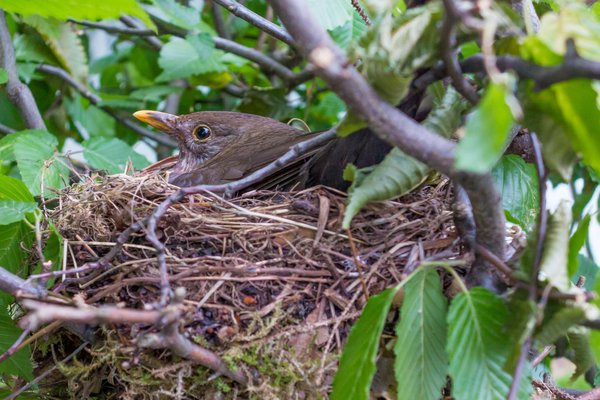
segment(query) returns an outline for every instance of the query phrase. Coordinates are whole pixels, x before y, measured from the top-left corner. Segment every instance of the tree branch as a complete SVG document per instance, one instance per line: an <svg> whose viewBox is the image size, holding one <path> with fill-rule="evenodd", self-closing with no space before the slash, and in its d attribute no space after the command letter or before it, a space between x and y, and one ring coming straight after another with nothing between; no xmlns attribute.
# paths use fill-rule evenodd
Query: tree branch
<svg viewBox="0 0 600 400"><path fill-rule="evenodd" d="M273 0L272 3L278 15L295 40L297 45L309 60L316 66L318 75L328 83L329 87L339 95L357 115L364 119L378 136L435 169L458 181L468 193L472 204L477 230L477 242L490 250L496 255L503 259L504 249L505 221L498 192L495 188L490 174L476 174L460 172L454 169L455 143L438 136L379 98L375 91L345 57L319 25L304 5L299 0ZM498 280L489 277L490 267L479 266L474 276L476 283L487 284L487 279Z"/></svg>
<svg viewBox="0 0 600 400"><path fill-rule="evenodd" d="M246 21L272 36L293 47L294 45L294 40L286 30L282 28L250 10L237 2L233 0L212 0L215 2L226 8L231 13Z"/></svg>
<svg viewBox="0 0 600 400"><path fill-rule="evenodd" d="M4 11L0 9L0 67L4 68L7 72L8 78L6 85L6 90L9 100L18 108L20 112L26 127L33 129L46 129L46 127L36 102L29 88L20 81L16 67L16 61L11 36L7 26Z"/></svg>
<svg viewBox="0 0 600 400"><path fill-rule="evenodd" d="M76 24L91 28L103 30L109 33L123 34L127 35L142 36L154 36L157 34L149 29L141 29L129 27L115 26L106 24L87 21L81 20L68 19L68 21Z"/></svg>
<svg viewBox="0 0 600 400"><path fill-rule="evenodd" d="M78 92L91 103L101 109L125 126L131 129L135 132L144 137L154 140L159 143L172 147L176 147L176 143L166 135L153 132L140 126L128 118L122 116L116 111L111 108L101 104L102 101L100 97L93 93L84 85L72 77L67 71L55 66L44 64L40 64L37 68L38 71L58 77Z"/></svg>
<svg viewBox="0 0 600 400"><path fill-rule="evenodd" d="M581 58L577 53L573 43L571 39L567 43L567 50L563 63L555 66L543 66L532 63L515 56L497 56L496 65L501 72L514 71L522 79L530 79L534 81L536 90L542 90L556 83L578 78L585 78L595 80L600 80L600 63ZM445 63L441 62L414 81L412 86L416 90L423 90L434 82L442 79L447 76ZM483 55L478 54L460 62L460 69L466 73L486 73Z"/></svg>

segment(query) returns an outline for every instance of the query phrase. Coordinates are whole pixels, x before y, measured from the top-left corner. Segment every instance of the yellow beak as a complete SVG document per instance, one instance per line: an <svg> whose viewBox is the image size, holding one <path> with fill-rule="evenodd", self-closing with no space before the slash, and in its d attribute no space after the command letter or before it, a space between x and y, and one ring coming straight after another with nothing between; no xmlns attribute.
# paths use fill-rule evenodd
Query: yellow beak
<svg viewBox="0 0 600 400"><path fill-rule="evenodd" d="M175 128L175 122L178 116L167 113L157 111L145 110L134 112L133 116L139 120L148 124L152 126L157 129L166 133L171 133Z"/></svg>

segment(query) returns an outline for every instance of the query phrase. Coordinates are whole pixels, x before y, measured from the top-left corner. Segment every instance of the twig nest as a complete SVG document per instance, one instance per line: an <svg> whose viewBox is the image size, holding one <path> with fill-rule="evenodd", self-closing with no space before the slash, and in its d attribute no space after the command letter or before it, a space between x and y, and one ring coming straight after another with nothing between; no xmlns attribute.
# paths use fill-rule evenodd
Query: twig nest
<svg viewBox="0 0 600 400"><path fill-rule="evenodd" d="M158 225L158 236L165 246L171 287L182 297L180 331L193 341L215 352L233 368L243 371L254 385L243 387L168 352L142 348L136 345L137 337L160 332L157 326L117 324L96 330L95 339L86 353L61 370L71 383L78 382L78 396L93 396L96 392L111 393L118 398L178 398L176 393L188 393L190 398L260 397L265 398L321 398L327 396L342 346L352 324L360 314L365 301L362 282L370 295L401 281L405 268L414 268L421 260L442 252L446 258L457 254L447 198L448 184L443 181L397 200L371 204L355 217L351 231L356 251L354 255L348 233L341 229L345 199L343 194L321 187L295 192L252 192L229 200L209 193L193 195L170 207ZM158 176L115 176L93 179L66 189L59 198L51 219L67 241L63 268L69 269L100 257L116 245L115 239L127 227L149 215L175 188ZM132 236L109 266L61 281L62 293L71 296L82 293L89 305L111 304L141 310L160 299L160 280L155 250L142 232ZM62 343L55 351L65 355L81 342L66 332L55 341ZM51 353L40 355L40 365L53 362Z"/></svg>

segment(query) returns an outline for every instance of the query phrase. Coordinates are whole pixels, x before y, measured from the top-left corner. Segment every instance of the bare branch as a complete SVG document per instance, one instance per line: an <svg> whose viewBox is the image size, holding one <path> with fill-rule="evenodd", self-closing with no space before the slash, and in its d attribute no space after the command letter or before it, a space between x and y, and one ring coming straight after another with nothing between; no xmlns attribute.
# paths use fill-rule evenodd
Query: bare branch
<svg viewBox="0 0 600 400"><path fill-rule="evenodd" d="M444 5L446 10L443 21L440 40L440 52L446 66L446 70L452 81L452 83L456 90L472 104L478 104L479 97L476 91L469 83L463 75L457 57L458 50L456 47L456 23L460 20L455 13L455 6L452 0L444 0Z"/></svg>
<svg viewBox="0 0 600 400"><path fill-rule="evenodd" d="M41 297L45 295L46 291L43 287L36 285L32 284L13 274L2 267L0 267L0 291L11 294L16 297L21 293L31 295L38 297Z"/></svg>
<svg viewBox="0 0 600 400"><path fill-rule="evenodd" d="M584 59L579 56L575 50L573 42L570 39L567 44L567 54L565 55L563 63L555 66L543 66L529 62L515 56L497 56L496 63L497 68L502 72L509 71L513 71L522 79L531 79L536 83L535 90L542 90L556 83L578 78L584 78L596 80L600 80L600 63ZM446 70L445 63L440 63L418 78L413 83L414 90L420 90L424 89L432 83L442 79L446 76ZM478 54L460 62L460 66L463 72L470 73L485 73L484 60L483 56Z"/></svg>
<svg viewBox="0 0 600 400"><path fill-rule="evenodd" d="M36 68L40 71L57 77L61 79L87 99L94 105L98 107L110 115L116 120L142 136L154 140L159 143L172 147L176 147L176 143L166 135L153 132L147 129L142 127L128 118L122 116L116 111L111 108L101 104L101 98L92 92L84 85L75 79L66 71L61 68L45 64L41 64Z"/></svg>
<svg viewBox="0 0 600 400"><path fill-rule="evenodd" d="M4 11L0 9L0 67L4 68L7 72L8 78L6 85L6 90L9 100L18 108L20 112L26 127L34 129L46 129L46 127L36 102L29 88L20 81L16 67L16 61L11 36L6 23Z"/></svg>
<svg viewBox="0 0 600 400"><path fill-rule="evenodd" d="M211 11L216 30L219 36L225 39L231 39L231 36L224 20L221 9L222 8L218 7L214 0L212 0L210 5L211 7Z"/></svg>
<svg viewBox="0 0 600 400"><path fill-rule="evenodd" d="M233 0L212 0L215 2L226 8L228 11L262 30L272 36L291 46L294 46L294 40L286 30L262 17L237 2Z"/></svg>
<svg viewBox="0 0 600 400"><path fill-rule="evenodd" d="M359 116L368 122L370 127L383 139L398 147L405 152L441 172L458 181L468 193L472 204L477 228L477 242L490 250L502 259L504 252L504 216L500 202L500 198L490 174L475 174L459 172L454 169L455 143L438 136L382 100L368 83L343 55L301 2L297 0L272 0L273 6L286 27L296 40L297 45L316 67L318 75L326 81L331 89L337 93L349 106ZM489 267L482 267L478 279L486 279Z"/></svg>
<svg viewBox="0 0 600 400"><path fill-rule="evenodd" d="M117 26L100 23L93 22L81 20L68 19L68 21L76 24L91 28L103 30L109 33L123 34L137 36L154 36L157 34L155 32L149 29L142 29L127 27Z"/></svg>
<svg viewBox="0 0 600 400"><path fill-rule="evenodd" d="M0 133L3 134L10 134L15 132L15 130L14 129L10 127L0 123Z"/></svg>

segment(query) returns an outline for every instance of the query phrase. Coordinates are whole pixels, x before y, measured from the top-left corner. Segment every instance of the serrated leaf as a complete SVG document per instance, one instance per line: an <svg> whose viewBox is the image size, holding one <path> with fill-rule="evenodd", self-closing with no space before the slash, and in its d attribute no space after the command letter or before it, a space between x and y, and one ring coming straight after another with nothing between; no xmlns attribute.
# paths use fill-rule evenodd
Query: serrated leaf
<svg viewBox="0 0 600 400"><path fill-rule="evenodd" d="M221 59L223 52L215 49L213 40L208 34L200 34L198 35L189 35L184 39L176 37L172 37L169 42L164 45L161 50L158 62L163 71L157 78L158 81L165 81L213 72L222 72L227 69Z"/></svg>
<svg viewBox="0 0 600 400"><path fill-rule="evenodd" d="M83 141L84 152L84 156L91 166L97 169L105 170L112 174L123 173L128 162L131 161L135 169L139 169L143 168L149 164L148 160L143 156L137 153L128 145L119 139L113 138L96 137L84 142Z"/></svg>
<svg viewBox="0 0 600 400"><path fill-rule="evenodd" d="M23 202L35 202L33 197L25 185L21 180L8 176L0 176L0 200L11 200Z"/></svg>
<svg viewBox="0 0 600 400"><path fill-rule="evenodd" d="M0 363L0 373L19 376L29 381L33 379L33 366L30 357L30 351L29 346L25 346L24 348L16 352L2 363ZM15 322L10 317L5 308L0 313L0 353L4 353L14 344L21 334L22 330L18 328Z"/></svg>
<svg viewBox="0 0 600 400"><path fill-rule="evenodd" d="M3 68L0 68L0 84L5 84L8 80L8 75L7 71Z"/></svg>
<svg viewBox="0 0 600 400"><path fill-rule="evenodd" d="M22 242L24 248L30 248L32 241L32 233L30 228L23 222L16 222L8 225L0 225L0 266L15 274L20 268L22 263L28 255L21 247Z"/></svg>
<svg viewBox="0 0 600 400"><path fill-rule="evenodd" d="M306 5L313 13L320 25L326 30L330 30L342 25L351 20L355 11L350 2L343 0L330 0L326 1L316 0L307 0Z"/></svg>
<svg viewBox="0 0 600 400"><path fill-rule="evenodd" d="M85 105L88 101L77 95L72 98L65 99L65 107L75 126L83 138L91 138L99 136L115 136L115 120L99 108L90 104Z"/></svg>
<svg viewBox="0 0 600 400"><path fill-rule="evenodd" d="M571 287L568 271L569 233L571 222L571 210L570 205L567 201L562 200L553 214L551 214L548 220L548 224L540 266L541 278L548 281L553 286L562 291L568 291Z"/></svg>
<svg viewBox="0 0 600 400"><path fill-rule="evenodd" d="M42 183L44 188L43 196L47 198L56 196L55 190L63 188L69 180L69 169L59 160L56 147L58 144L57 139L49 133L29 132L18 137L14 142L14 154L23 181L33 196L37 196L42 194Z"/></svg>
<svg viewBox="0 0 600 400"><path fill-rule="evenodd" d="M580 221L575 232L569 240L568 255L568 276L573 278L579 267L579 258L578 256L581 249L584 245L586 240L587 240L591 216L588 214Z"/></svg>
<svg viewBox="0 0 600 400"><path fill-rule="evenodd" d="M190 30L198 28L200 21L201 10L197 10L191 7L188 7L173 0L152 0L165 14L167 22L185 29Z"/></svg>
<svg viewBox="0 0 600 400"><path fill-rule="evenodd" d="M516 155L506 155L501 158L492 171L492 176L496 186L499 190L502 196L502 205L504 210L509 221L518 224L526 231L531 231L535 224L537 216L539 212L539 196L538 179L536 169L534 165L526 162L520 157Z"/></svg>
<svg viewBox="0 0 600 400"><path fill-rule="evenodd" d="M330 35L336 44L343 49L348 48L351 44L356 43L363 34L367 31L368 27L359 15L358 13L354 13L352 19L344 24L330 31Z"/></svg>
<svg viewBox="0 0 600 400"><path fill-rule="evenodd" d="M437 29L441 14L440 4L432 2L424 6L413 8L395 17L390 14L385 15L370 27L369 31L360 37L360 44L355 51L354 57L361 60L361 71L368 81L383 98L392 104L397 104L407 93L415 71L420 68L432 65L436 61L439 48L439 33Z"/></svg>
<svg viewBox="0 0 600 400"><path fill-rule="evenodd" d="M93 1L67 0L3 0L1 5L3 9L9 12L20 14L24 16L33 15L39 15L45 17L53 17L64 21L70 18L77 19L99 20L100 19L116 19L123 15L131 15L139 18L151 29L156 30L156 27L147 14L135 0L104 0L100 2Z"/></svg>
<svg viewBox="0 0 600 400"><path fill-rule="evenodd" d="M15 161L14 150L14 143L16 139L23 135L38 135L41 137L47 136L47 131L36 129L31 130L25 130L9 134L5 136L0 139L0 161Z"/></svg>
<svg viewBox="0 0 600 400"><path fill-rule="evenodd" d="M448 358L445 351L447 327L446 322L447 300L443 294L438 273L435 269L424 268L415 272L414 276L405 286L404 297L401 312L401 318L396 328L397 340L394 346L394 352L396 357L395 366L395 373L398 386L398 399L428 399L437 400L445 383L448 365Z"/></svg>
<svg viewBox="0 0 600 400"><path fill-rule="evenodd" d="M35 211L37 207L37 203L33 202L26 202L10 200L0 200L0 225L5 225L20 221L24 219L26 215Z"/></svg>
<svg viewBox="0 0 600 400"><path fill-rule="evenodd" d="M511 95L505 85L491 83L487 88L483 98L472 113L467 117L466 130L466 135L457 145L455 167L460 170L478 173L484 173L490 171L502 155L503 149L511 128L515 121L507 101L507 97Z"/></svg>
<svg viewBox="0 0 600 400"><path fill-rule="evenodd" d="M380 338L392 300L397 292L397 288L390 288L370 298L357 322L353 326L341 357L338 369L333 382L333 388L330 399L335 400L344 400L348 399L359 400L367 400L369 396L369 390L376 368L375 362Z"/></svg>
<svg viewBox="0 0 600 400"><path fill-rule="evenodd" d="M38 16L29 16L24 18L25 22L36 29L40 34L56 58L65 69L77 80L83 83L87 82L88 67L86 53L84 49L80 38L70 23L61 23L59 20L43 18Z"/></svg>
<svg viewBox="0 0 600 400"><path fill-rule="evenodd" d="M450 305L448 317L448 335L447 351L449 355L450 363L449 371L453 381L452 396L458 400L479 399L477 400L506 399L511 383L511 375L504 371L503 367L511 347L508 337L503 333L508 314L506 307L502 300L496 295L484 288L474 288L467 292L463 292L456 296Z"/></svg>
<svg viewBox="0 0 600 400"><path fill-rule="evenodd" d="M360 210L368 202L385 200L403 195L410 192L424 182L431 170L428 166L407 155L397 148L393 148L379 165L361 170L356 170L353 165L346 168L344 179L353 181L348 191L348 204L344 216L343 225L347 230L352 219ZM431 113L423 123L424 126L445 137L449 137L460 126L460 118L465 106L454 89L449 89L438 101Z"/></svg>
<svg viewBox="0 0 600 400"><path fill-rule="evenodd" d="M585 327L578 326L569 329L567 336L570 345L574 352L574 356L572 359L576 366L576 370L571 378L572 381L583 374L595 365L594 355L590 346L590 329Z"/></svg>
<svg viewBox="0 0 600 400"><path fill-rule="evenodd" d="M566 335L568 330L574 325L578 324L585 320L585 312L582 308L574 306L573 307L565 306L554 313L549 320L545 320L539 331L535 336L535 338L540 345L548 345L552 344L562 337Z"/></svg>

